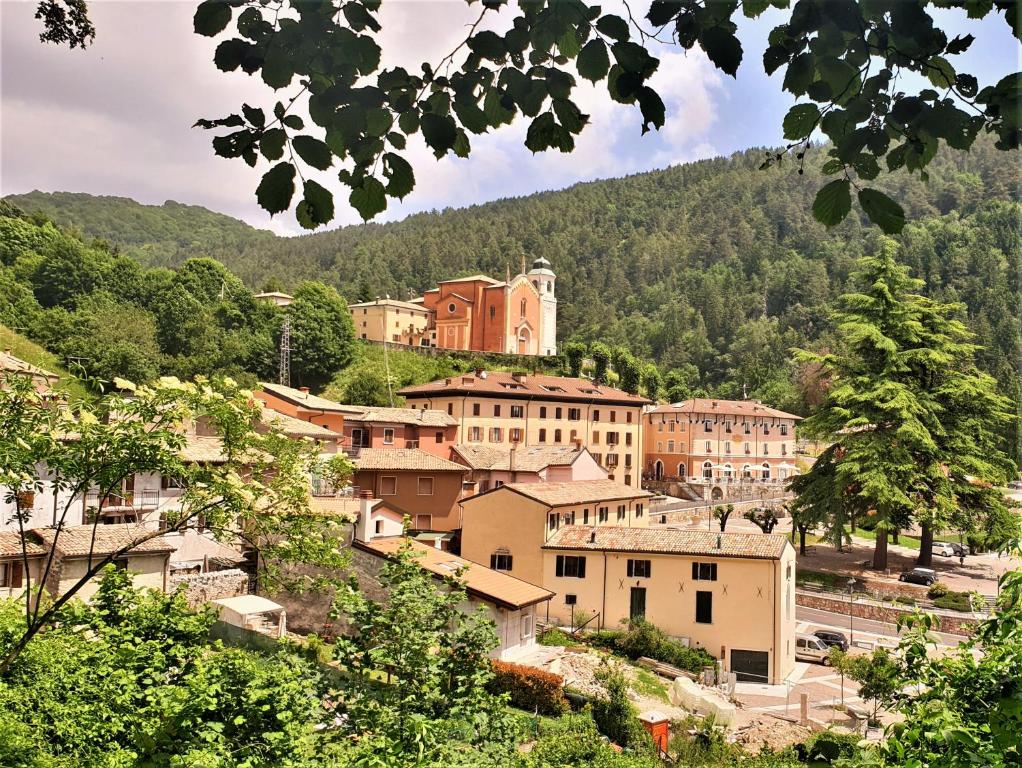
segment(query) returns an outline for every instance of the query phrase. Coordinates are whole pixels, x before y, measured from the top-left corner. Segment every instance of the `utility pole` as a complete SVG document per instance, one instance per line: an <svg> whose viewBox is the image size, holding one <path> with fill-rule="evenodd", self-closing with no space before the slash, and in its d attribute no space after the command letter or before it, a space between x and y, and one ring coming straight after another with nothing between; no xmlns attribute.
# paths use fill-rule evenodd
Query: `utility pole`
<svg viewBox="0 0 1022 768"><path fill-rule="evenodd" d="M291 350L290 343L290 316L286 313L282 327L279 354L279 363L278 382L280 385L290 387L290 354Z"/></svg>

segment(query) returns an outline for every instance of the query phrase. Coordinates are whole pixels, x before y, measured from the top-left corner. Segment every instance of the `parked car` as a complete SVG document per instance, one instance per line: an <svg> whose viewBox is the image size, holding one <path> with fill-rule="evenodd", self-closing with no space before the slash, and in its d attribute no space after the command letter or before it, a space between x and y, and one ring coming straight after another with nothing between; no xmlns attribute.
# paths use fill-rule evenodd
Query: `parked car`
<svg viewBox="0 0 1022 768"><path fill-rule="evenodd" d="M829 647L837 647L844 651L849 650L849 643L847 638L843 633L829 630L818 630L812 633L817 638Z"/></svg>
<svg viewBox="0 0 1022 768"><path fill-rule="evenodd" d="M949 542L934 542L932 546L932 552L935 554L946 557L951 557L956 555L955 548L953 544Z"/></svg>
<svg viewBox="0 0 1022 768"><path fill-rule="evenodd" d="M933 569L918 567L902 572L899 576L899 581L904 582L929 586L933 584L937 579L936 573Z"/></svg>
<svg viewBox="0 0 1022 768"><path fill-rule="evenodd" d="M800 660L819 663L829 667L830 661L829 655L830 647L819 638L812 635L800 634L796 634L796 647L795 656L796 660Z"/></svg>
<svg viewBox="0 0 1022 768"><path fill-rule="evenodd" d="M1015 480L1008 483L1008 488L1012 490L1022 490L1022 480Z"/></svg>
<svg viewBox="0 0 1022 768"><path fill-rule="evenodd" d="M950 542L950 543L954 550L954 555L958 557L962 557L968 554L968 549L960 543L954 542Z"/></svg>

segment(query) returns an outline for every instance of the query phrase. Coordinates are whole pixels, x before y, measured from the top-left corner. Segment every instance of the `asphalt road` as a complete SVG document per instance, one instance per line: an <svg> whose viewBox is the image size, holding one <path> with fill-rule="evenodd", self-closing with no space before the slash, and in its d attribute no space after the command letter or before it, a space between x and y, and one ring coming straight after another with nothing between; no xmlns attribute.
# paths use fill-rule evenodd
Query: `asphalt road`
<svg viewBox="0 0 1022 768"><path fill-rule="evenodd" d="M806 630L810 633L816 629L833 629L844 632L846 636L850 635L849 615L836 613L796 605L796 618L799 623L805 622L810 625ZM878 637L895 640L899 637L897 625L855 617L853 622L855 640L863 640L876 641ZM933 633L940 644L947 646L956 646L963 640L964 636L942 633Z"/></svg>

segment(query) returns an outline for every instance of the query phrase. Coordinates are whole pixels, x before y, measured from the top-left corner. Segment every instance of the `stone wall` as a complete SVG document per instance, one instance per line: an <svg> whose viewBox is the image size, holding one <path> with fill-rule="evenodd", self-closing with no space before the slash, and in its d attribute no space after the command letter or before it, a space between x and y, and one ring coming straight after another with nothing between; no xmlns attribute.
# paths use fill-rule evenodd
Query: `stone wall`
<svg viewBox="0 0 1022 768"><path fill-rule="evenodd" d="M185 596L190 606L195 607L214 600L247 594L249 585L249 575L238 569L230 569L196 574L169 575L169 591L174 592L180 585L184 585Z"/></svg>
<svg viewBox="0 0 1022 768"><path fill-rule="evenodd" d="M850 605L848 600L821 594L815 594L796 591L796 605L847 615L851 612L854 617L895 624L899 618L912 614L915 610L869 602L855 602ZM930 611L938 617L940 622L939 632L967 636L971 635L977 619L967 614L934 609Z"/></svg>

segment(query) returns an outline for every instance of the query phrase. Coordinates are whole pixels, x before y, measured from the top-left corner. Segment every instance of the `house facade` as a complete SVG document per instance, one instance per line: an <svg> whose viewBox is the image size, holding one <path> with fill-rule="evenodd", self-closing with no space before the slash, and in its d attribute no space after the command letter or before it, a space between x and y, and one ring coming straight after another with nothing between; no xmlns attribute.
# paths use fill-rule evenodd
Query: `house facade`
<svg viewBox="0 0 1022 768"><path fill-rule="evenodd" d="M458 421L443 411L424 409L348 406L359 410L346 416L344 428L344 449L356 457L362 449L369 448L389 449L394 448L417 449L444 459L450 457L451 449L457 442Z"/></svg>
<svg viewBox="0 0 1022 768"><path fill-rule="evenodd" d="M791 673L795 663L795 550L783 535L572 525L556 530L543 545L543 586L557 594L549 603L550 619L567 625L579 610L595 616L600 627L616 628L639 619L647 620L687 645L704 648L742 681L779 684Z"/></svg>
<svg viewBox="0 0 1022 768"><path fill-rule="evenodd" d="M644 414L644 476L653 480L681 480L693 485L717 488L733 485L770 484L779 486L798 471L796 464L796 426L801 417L749 400L736 401L705 399L695 399L684 402L656 407ZM706 498L724 498L724 493Z"/></svg>
<svg viewBox="0 0 1022 768"><path fill-rule="evenodd" d="M386 298L368 302L363 302L349 305L357 337L361 339L376 342L385 342L409 346L432 346L429 329L432 312L421 303L413 303Z"/></svg>
<svg viewBox="0 0 1022 768"><path fill-rule="evenodd" d="M545 447L541 446L520 447L516 444L506 447L481 444L463 444L452 447L451 459L470 468L468 479L479 493L507 484L545 482L560 482L608 479L608 473L585 448L558 446Z"/></svg>
<svg viewBox="0 0 1022 768"><path fill-rule="evenodd" d="M254 392L254 396L274 411L314 424L324 427L336 433L343 434L346 416L359 413L359 407L345 405L311 394L307 387L295 388L278 384L263 382L259 386L259 390Z"/></svg>
<svg viewBox="0 0 1022 768"><path fill-rule="evenodd" d="M639 485L642 464L642 408L650 402L644 398L583 379L522 373L492 372L480 370L416 386L406 387L400 391L410 407L444 411L458 421L459 443L465 445L538 447L567 446L587 448L599 464L607 469L609 478L625 485Z"/></svg>
<svg viewBox="0 0 1022 768"><path fill-rule="evenodd" d="M608 480L592 481L527 483L508 484L462 500L461 555L467 559L507 573L534 584L543 584L543 545L562 527L575 524L597 527L647 527L651 493Z"/></svg>

